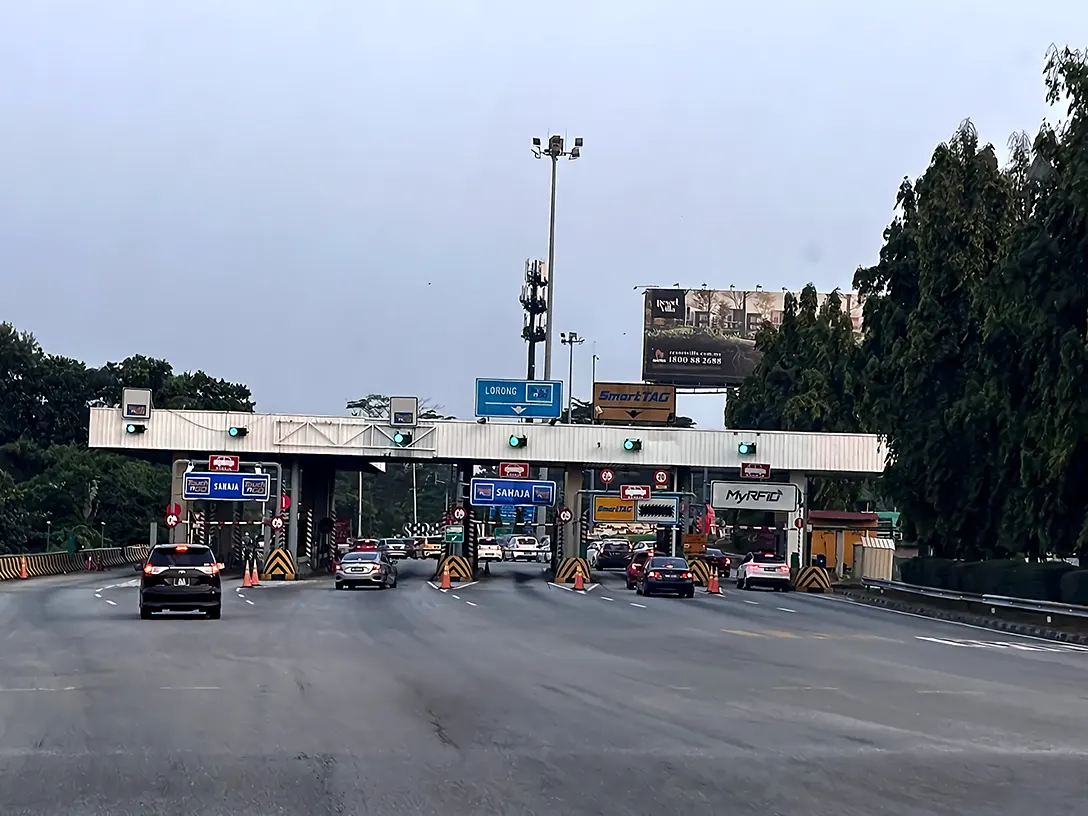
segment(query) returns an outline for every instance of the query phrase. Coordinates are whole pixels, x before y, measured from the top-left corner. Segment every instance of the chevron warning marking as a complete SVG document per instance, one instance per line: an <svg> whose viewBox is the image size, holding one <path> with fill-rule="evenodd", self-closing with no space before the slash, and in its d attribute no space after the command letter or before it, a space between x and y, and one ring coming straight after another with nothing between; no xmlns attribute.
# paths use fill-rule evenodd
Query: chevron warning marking
<svg viewBox="0 0 1088 816"><path fill-rule="evenodd" d="M296 569L292 558L286 550L279 548L272 550L265 561L263 570L260 576L261 580L290 581L296 579Z"/></svg>

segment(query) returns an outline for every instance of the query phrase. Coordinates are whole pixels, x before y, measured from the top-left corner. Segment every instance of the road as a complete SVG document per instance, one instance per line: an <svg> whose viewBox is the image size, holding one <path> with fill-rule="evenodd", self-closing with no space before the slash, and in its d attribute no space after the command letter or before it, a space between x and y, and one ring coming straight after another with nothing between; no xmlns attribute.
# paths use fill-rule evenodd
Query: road
<svg viewBox="0 0 1088 816"><path fill-rule="evenodd" d="M221 622L178 617L139 621L134 573L123 571L0 584L0 800L2 813L53 816L285 814L610 814L788 814L792 816L994 816L998 814L1084 814L1088 652L811 596L726 590L723 597L639 599L611 575L584 595L548 585L535 564L497 564L490 579L445 593L428 586L428 566L408 562L397 590L334 592L327 579L229 590Z"/></svg>

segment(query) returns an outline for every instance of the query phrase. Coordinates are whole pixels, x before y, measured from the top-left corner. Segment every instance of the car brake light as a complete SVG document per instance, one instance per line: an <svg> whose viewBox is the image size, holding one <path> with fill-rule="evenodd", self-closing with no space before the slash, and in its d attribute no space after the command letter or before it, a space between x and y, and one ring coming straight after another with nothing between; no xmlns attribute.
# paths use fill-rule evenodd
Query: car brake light
<svg viewBox="0 0 1088 816"><path fill-rule="evenodd" d="M218 565L213 563L214 564L203 566L198 566L197 569L205 574L213 576L217 575L219 573L219 569Z"/></svg>
<svg viewBox="0 0 1088 816"><path fill-rule="evenodd" d="M687 579L691 579L693 576L691 572L685 572L682 574L682 578Z"/></svg>
<svg viewBox="0 0 1088 816"><path fill-rule="evenodd" d="M778 571L782 573L789 573L790 569L788 565L781 565L778 567Z"/></svg>
<svg viewBox="0 0 1088 816"><path fill-rule="evenodd" d="M654 571L649 573L648 577L652 578L657 579L661 578L661 573L657 571Z"/></svg>
<svg viewBox="0 0 1088 816"><path fill-rule="evenodd" d="M180 544L175 547L175 552L181 553L188 551L188 545Z"/></svg>
<svg viewBox="0 0 1088 816"><path fill-rule="evenodd" d="M149 563L144 565L144 574L149 575L156 575L161 573L167 568L160 566L153 566Z"/></svg>

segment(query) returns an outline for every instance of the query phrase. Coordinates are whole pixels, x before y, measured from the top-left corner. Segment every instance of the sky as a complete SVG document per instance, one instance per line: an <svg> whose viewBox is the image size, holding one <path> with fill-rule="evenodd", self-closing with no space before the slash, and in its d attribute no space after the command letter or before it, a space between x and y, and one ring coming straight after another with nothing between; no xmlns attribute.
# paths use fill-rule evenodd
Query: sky
<svg viewBox="0 0 1088 816"><path fill-rule="evenodd" d="M531 156L530 139L556 133L585 139L582 159L559 164L554 286L555 376L566 378L568 357L557 333L574 330L588 339L574 354L574 395L589 398L593 350L601 382L640 379L642 286L849 288L855 268L875 262L902 177L922 174L933 150L967 117L1002 153L1013 131L1035 132L1047 113L1042 73L1047 46L1088 30L1088 3L1044 0L1034 8L1011 0L880 2L565 0L534 4L515 0L36 0L0 0L0 317L34 333L46 350L98 364L140 353L251 386L259 411L338 415L347 400L369 393L419 395L460 416L471 416L476 377L525 377L520 297L525 259L547 257L549 167ZM680 396L679 409L705 427L722 427L722 396Z"/></svg>

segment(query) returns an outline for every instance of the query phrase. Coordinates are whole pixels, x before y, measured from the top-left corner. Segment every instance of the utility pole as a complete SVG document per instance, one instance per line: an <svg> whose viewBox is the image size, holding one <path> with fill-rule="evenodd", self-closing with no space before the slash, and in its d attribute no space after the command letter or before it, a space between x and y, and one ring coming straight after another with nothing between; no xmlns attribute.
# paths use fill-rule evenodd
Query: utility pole
<svg viewBox="0 0 1088 816"><path fill-rule="evenodd" d="M559 159L565 157L571 160L580 158L583 141L581 137L574 138L574 147L566 151L563 136L553 135L548 138L548 147L543 147L540 137L534 137L532 141L532 150L535 158L539 159L545 157L551 158L551 172L548 249L546 310L548 317L545 330L545 350L544 379L548 381L551 377L553 305L554 283L554 249L556 210L557 167Z"/></svg>
<svg viewBox="0 0 1088 816"><path fill-rule="evenodd" d="M360 539L363 537L362 531L363 515L363 474L361 470L358 474L357 518L356 536Z"/></svg>
<svg viewBox="0 0 1088 816"><path fill-rule="evenodd" d="M413 462L411 466L412 468L412 498L413 520L414 525L418 524L418 511L417 494L416 471L416 463Z"/></svg>
<svg viewBox="0 0 1088 816"><path fill-rule="evenodd" d="M575 332L561 333L561 343L569 346L569 368L567 384L568 399L567 402L568 424L572 424L573 419L572 412L573 388L573 355L574 347L585 342L585 338L580 336Z"/></svg>

